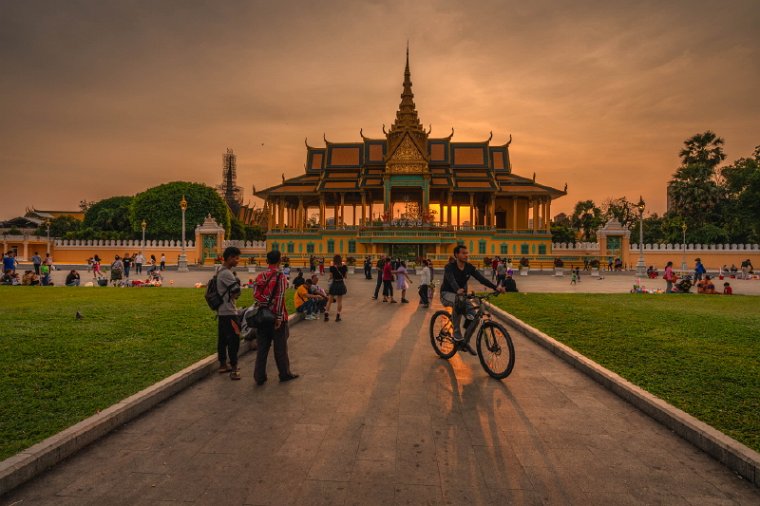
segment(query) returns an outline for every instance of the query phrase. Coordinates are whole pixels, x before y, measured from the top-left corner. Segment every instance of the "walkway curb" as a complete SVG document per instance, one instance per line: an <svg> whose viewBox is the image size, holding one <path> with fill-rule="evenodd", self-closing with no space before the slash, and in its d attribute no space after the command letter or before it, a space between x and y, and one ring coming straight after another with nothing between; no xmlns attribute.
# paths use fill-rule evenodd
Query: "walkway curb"
<svg viewBox="0 0 760 506"><path fill-rule="evenodd" d="M760 487L760 454L692 416L644 390L535 328L490 303L490 311L495 315L517 329L530 339L571 365L626 401L714 458L756 486Z"/></svg>
<svg viewBox="0 0 760 506"><path fill-rule="evenodd" d="M114 429L134 419L157 405L215 372L218 366L217 355L213 354L107 408L100 412L58 433L19 453L0 462L0 497L107 434ZM250 351L250 346L244 340L241 345L240 356ZM301 315L292 315L288 321L291 326L301 320Z"/></svg>

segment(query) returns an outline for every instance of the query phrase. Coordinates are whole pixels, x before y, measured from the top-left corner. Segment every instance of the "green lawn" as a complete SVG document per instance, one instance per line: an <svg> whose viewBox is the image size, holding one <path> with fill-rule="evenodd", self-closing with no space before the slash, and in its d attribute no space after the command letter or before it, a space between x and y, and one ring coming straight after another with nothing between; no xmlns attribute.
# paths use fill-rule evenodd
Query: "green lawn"
<svg viewBox="0 0 760 506"><path fill-rule="evenodd" d="M760 298L745 296L650 295L566 294L506 294L494 302L507 311L623 377L754 449L760 452Z"/></svg>
<svg viewBox="0 0 760 506"><path fill-rule="evenodd" d="M211 354L216 352L216 320L203 299L204 290L188 288L76 288L0 287L0 296L5 301L0 308L0 459L4 459L48 437ZM251 304L251 291L246 289L240 304ZM286 299L292 313L292 289ZM85 316L81 321L74 318L77 309Z"/></svg>

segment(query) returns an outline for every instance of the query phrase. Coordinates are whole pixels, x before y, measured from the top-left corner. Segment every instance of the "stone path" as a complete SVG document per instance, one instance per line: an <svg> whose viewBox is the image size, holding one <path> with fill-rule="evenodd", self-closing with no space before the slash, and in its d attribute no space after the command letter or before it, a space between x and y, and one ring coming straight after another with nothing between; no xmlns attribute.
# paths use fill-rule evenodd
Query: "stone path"
<svg viewBox="0 0 760 506"><path fill-rule="evenodd" d="M224 376L206 379L1 499L0 505L174 504L245 505L534 504L618 504L760 504L760 491L521 335L514 335L518 354L515 372L502 383L487 378L475 357L458 355L448 363L434 356L427 335L430 310L419 309L416 304L384 304L370 300L370 281L351 279L343 322L306 321L294 326L290 346L293 369L303 377L282 386L275 381L257 388L252 381L252 353L242 361L244 381L232 382ZM276 379L274 363L268 377Z"/></svg>

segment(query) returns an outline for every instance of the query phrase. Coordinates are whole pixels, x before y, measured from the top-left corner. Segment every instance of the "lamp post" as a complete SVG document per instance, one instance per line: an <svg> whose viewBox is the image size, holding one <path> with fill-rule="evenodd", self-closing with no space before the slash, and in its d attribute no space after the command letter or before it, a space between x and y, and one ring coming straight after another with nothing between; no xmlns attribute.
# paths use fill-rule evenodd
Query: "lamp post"
<svg viewBox="0 0 760 506"><path fill-rule="evenodd" d="M181 249L181 253L178 260L178 272L189 272L187 261L185 247L185 238L186 234L185 225L185 214L188 204L186 200L184 194L180 203L180 207L182 212L182 228Z"/></svg>
<svg viewBox="0 0 760 506"><path fill-rule="evenodd" d="M142 234L141 249L145 249L145 234L147 226L147 222L143 219L142 223L141 224Z"/></svg>
<svg viewBox="0 0 760 506"><path fill-rule="evenodd" d="M46 220L45 222L47 233L47 247L46 245L47 250L46 253L49 254L50 252L50 220Z"/></svg>
<svg viewBox="0 0 760 506"><path fill-rule="evenodd" d="M684 221L681 226L683 235L682 252L682 257L681 270L683 274L687 271L686 254L686 234L687 226Z"/></svg>
<svg viewBox="0 0 760 506"><path fill-rule="evenodd" d="M644 258L643 233L643 215L645 208L645 203L640 195L640 199L637 205L637 208L639 212L640 223L639 236L639 258L637 263L636 274L639 278L646 276L646 268Z"/></svg>

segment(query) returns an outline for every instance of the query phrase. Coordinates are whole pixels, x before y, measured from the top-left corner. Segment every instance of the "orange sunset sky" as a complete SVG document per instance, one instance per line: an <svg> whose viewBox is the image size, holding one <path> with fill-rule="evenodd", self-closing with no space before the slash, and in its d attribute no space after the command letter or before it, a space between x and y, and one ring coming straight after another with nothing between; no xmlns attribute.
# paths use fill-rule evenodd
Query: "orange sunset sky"
<svg viewBox="0 0 760 506"><path fill-rule="evenodd" d="M710 129L726 139L727 162L750 154L760 139L760 4L757 0L595 1L245 1L0 1L0 220L23 214L25 208L76 210L79 201L134 194L165 181L188 180L214 185L220 183L222 153L230 146L238 156L238 182L249 199L253 183L260 189L302 173L305 160L304 137L313 145L322 145L323 133L332 142L358 142L360 128L370 137L382 137L382 124L391 125L400 99L406 43L410 44L413 92L422 123L432 125L432 137L445 136L455 127L454 141L484 140L493 131L493 142L501 144L512 134L511 156L514 172L561 189L567 181L569 194L553 203L552 214L570 211L577 200L643 196L653 212L665 210L665 185L678 165L677 153L686 137Z"/></svg>

